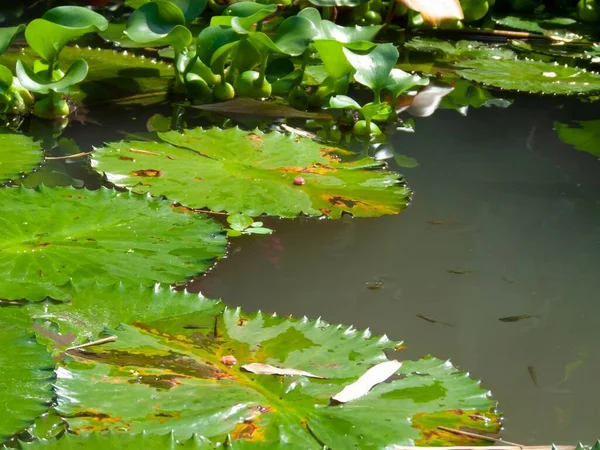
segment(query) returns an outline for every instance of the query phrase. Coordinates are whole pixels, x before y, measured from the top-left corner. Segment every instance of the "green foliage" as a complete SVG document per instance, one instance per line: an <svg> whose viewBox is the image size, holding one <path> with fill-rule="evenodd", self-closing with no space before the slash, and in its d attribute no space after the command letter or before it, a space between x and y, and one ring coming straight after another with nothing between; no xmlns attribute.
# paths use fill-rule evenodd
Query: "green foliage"
<svg viewBox="0 0 600 450"><path fill-rule="evenodd" d="M397 214L406 206L410 193L399 174L382 170L385 164L366 158L351 162L341 162L337 160L340 149L324 146L308 139L278 133L246 132L236 128L223 130L214 128L207 130L197 128L180 133L173 131L158 134L162 142L126 141L109 144L93 153L94 168L105 173L109 180L140 193L148 192L154 195L161 195L192 208L208 208L212 210L256 216L263 213L285 217L295 217L301 214L339 218L344 211L359 217L374 217L386 214ZM300 176L306 183L300 186L293 181ZM144 170L151 171L156 176L144 176Z"/></svg>
<svg viewBox="0 0 600 450"><path fill-rule="evenodd" d="M560 139L567 144L574 146L577 150L589 153L600 158L600 120L591 120L589 121L576 121L574 127L564 123L558 122L554 122L554 127L557 132Z"/></svg>
<svg viewBox="0 0 600 450"><path fill-rule="evenodd" d="M217 224L201 215L177 212L166 201L104 189L93 191L59 188L50 189L42 187L38 190L16 188L0 189L0 298L41 300L48 296L58 299L68 297L71 280L83 283L119 281L136 285L141 283L149 285L158 282L172 283L185 280L207 269L216 258L223 255L225 241ZM170 230L168 240L156 233L156 229Z"/></svg>
<svg viewBox="0 0 600 450"><path fill-rule="evenodd" d="M382 448L395 444L428 443L433 438L429 428L433 418L455 428L466 427L493 432L498 430L498 416L491 411L494 406L478 383L446 362L431 358L405 362L399 373L403 378L379 385L363 397L340 406L330 405L330 398L359 377L371 366L386 360L384 350L392 350L397 343L346 327L329 325L321 321L301 320L256 314L246 315L237 310L226 309L222 314L189 314L148 323L141 321L105 332L119 337L115 342L71 353L60 370L57 382L58 410L66 419L72 432L85 434L98 430L116 430L124 428L133 433L163 434L171 430L177 438L187 439L194 433L201 434L216 443L230 439L233 443L282 445L285 441L298 448ZM241 366L251 362L306 371L327 378L319 379L295 376L258 375L244 371ZM450 436L441 436L436 444L454 442ZM484 415L489 421L472 420L472 415Z"/></svg>
<svg viewBox="0 0 600 450"><path fill-rule="evenodd" d="M36 417L44 412L49 406L54 395L52 390L54 362L43 346L37 342L34 336L9 323L0 320L0 346L2 350L0 354L0 405L3 417L0 423L0 442L4 441L14 434L22 431L34 421Z"/></svg>
<svg viewBox="0 0 600 450"><path fill-rule="evenodd" d="M32 170L41 163L44 155L39 143L33 141L31 138L4 128L0 128L0 184L14 179L27 172Z"/></svg>
<svg viewBox="0 0 600 450"><path fill-rule="evenodd" d="M4 53L11 45L17 35L25 29L25 25L18 25L20 26L8 27L0 28L0 55Z"/></svg>
<svg viewBox="0 0 600 450"><path fill-rule="evenodd" d="M226 230L229 237L236 237L245 234L249 235L252 234L270 234L274 231L263 226L263 222L259 221L255 221L250 217L240 213L236 213L228 216L227 221L231 228Z"/></svg>

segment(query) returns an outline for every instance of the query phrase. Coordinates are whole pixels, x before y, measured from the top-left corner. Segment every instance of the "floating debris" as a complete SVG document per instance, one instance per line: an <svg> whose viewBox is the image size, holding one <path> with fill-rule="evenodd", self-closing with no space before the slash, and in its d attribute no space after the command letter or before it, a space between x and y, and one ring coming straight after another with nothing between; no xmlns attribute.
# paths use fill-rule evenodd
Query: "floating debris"
<svg viewBox="0 0 600 450"><path fill-rule="evenodd" d="M454 327L456 326L452 324L447 322L440 321L436 319L422 315L423 314L416 314L416 317L420 318L431 323L444 325L447 326Z"/></svg>
<svg viewBox="0 0 600 450"><path fill-rule="evenodd" d="M472 271L474 270L460 269L448 269L447 272L451 274L463 275L466 274L474 272Z"/></svg>
<svg viewBox="0 0 600 450"><path fill-rule="evenodd" d="M522 315L517 315L499 318L498 320L502 322L516 322L522 320L530 319L535 318L539 318L542 316L540 315L534 315L524 314Z"/></svg>
<svg viewBox="0 0 600 450"><path fill-rule="evenodd" d="M381 279L379 279L375 281L368 281L364 283L368 290L377 290L381 289L384 285L384 281Z"/></svg>

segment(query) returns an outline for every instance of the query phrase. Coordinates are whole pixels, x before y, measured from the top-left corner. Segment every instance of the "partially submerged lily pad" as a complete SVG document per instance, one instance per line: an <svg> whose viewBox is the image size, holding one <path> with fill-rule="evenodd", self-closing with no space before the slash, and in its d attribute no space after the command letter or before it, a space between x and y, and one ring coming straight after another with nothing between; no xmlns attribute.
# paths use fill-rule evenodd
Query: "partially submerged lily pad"
<svg viewBox="0 0 600 450"><path fill-rule="evenodd" d="M405 44L405 48L411 51L429 53L436 53L436 60L455 61L467 59L482 59L486 58L498 60L501 59L511 59L515 57L515 53L504 45L492 45L476 41L471 41L463 40L455 42L433 38L419 37L415 37Z"/></svg>
<svg viewBox="0 0 600 450"><path fill-rule="evenodd" d="M338 157L341 149L325 146L305 138L277 133L248 132L235 128L223 130L195 128L181 133L174 131L158 133L162 142L128 141L110 143L94 152L93 163L96 169L105 173L108 179L116 184L130 188L137 193L149 192L154 195L161 195L192 208L209 208L214 211L240 212L253 217L263 213L285 217L294 217L302 214L338 218L345 212L361 217L372 217L398 213L408 204L410 192L399 174L384 170L385 164L368 158L350 162L339 162ZM296 183L296 178L302 178L303 183Z"/></svg>
<svg viewBox="0 0 600 450"><path fill-rule="evenodd" d="M23 174L32 170L40 164L43 158L43 152L39 142L35 142L29 137L0 126L0 184L17 178Z"/></svg>
<svg viewBox="0 0 600 450"><path fill-rule="evenodd" d="M22 431L49 407L54 394L52 390L54 362L44 347L36 341L34 336L8 322L0 321L0 346L2 350L0 354L0 408L2 408L2 420L0 420L0 442L4 441L12 435Z"/></svg>
<svg viewBox="0 0 600 450"><path fill-rule="evenodd" d="M68 298L71 279L84 283L121 281L125 283L150 285L156 282L172 283L185 280L207 269L216 258L224 255L225 239L218 224L202 215L176 212L167 201L102 188L96 191L79 190L70 188L41 188L37 190L22 188L0 189L0 298L15 299L41 300L48 296L58 299ZM163 235L157 230L168 230L168 236Z"/></svg>
<svg viewBox="0 0 600 450"><path fill-rule="evenodd" d="M369 393L342 406L331 405L330 399L376 364L386 361L384 350L392 350L398 343L349 328L301 319L281 318L258 313L247 316L237 310L227 309L221 314L191 314L148 323L141 321L106 332L119 336L115 342L72 352L58 372L56 387L59 413L65 417L72 432L82 434L98 431L113 431L124 428L133 433L163 434L172 430L176 438L185 439L196 433L222 444L229 437L234 446L240 444L281 445L291 441L299 448L383 448L397 444L402 445L427 444L435 437L437 445L473 442L450 434L440 441L437 430L431 428L433 416L449 427L466 427L491 433L499 431L498 417L486 390L448 362L428 357L414 362L406 361L399 373L402 378L375 386ZM287 369L302 370L325 378L255 374L244 371L241 366L249 363L261 363Z"/></svg>
<svg viewBox="0 0 600 450"><path fill-rule="evenodd" d="M555 122L554 125L560 139L567 144L573 145L577 150L586 152L600 158L600 120L592 120L590 121L577 121L574 126L559 122Z"/></svg>
<svg viewBox="0 0 600 450"><path fill-rule="evenodd" d="M548 62L515 59L511 60L474 60L462 61L457 66L456 73L466 79L498 88L536 93L569 95L588 94L600 91L600 74L575 67L571 67Z"/></svg>

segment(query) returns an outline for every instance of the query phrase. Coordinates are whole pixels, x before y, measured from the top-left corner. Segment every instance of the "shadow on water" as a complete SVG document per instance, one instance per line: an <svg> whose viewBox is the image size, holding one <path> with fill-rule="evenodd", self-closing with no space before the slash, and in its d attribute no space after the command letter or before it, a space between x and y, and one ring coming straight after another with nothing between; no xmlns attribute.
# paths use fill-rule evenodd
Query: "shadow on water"
<svg viewBox="0 0 600 450"><path fill-rule="evenodd" d="M597 329L600 258L600 163L590 155L578 152L560 142L553 130L553 120L567 121L582 109L582 104L574 101L562 106L557 99L518 98L510 109L483 108L469 111L467 119L450 110L437 111L432 117L417 119L415 134L397 133L392 144L400 153L417 159L420 165L411 169L394 168L404 173L415 193L412 205L400 216L373 219L311 220L273 220L267 224L277 231L272 236L234 239L231 254L210 273L193 284L194 289L245 309L320 317L331 323L345 323L404 340L409 349L398 356L410 358L429 353L452 360L469 371L493 392L505 417L505 439L522 443L592 441L597 438L596 402L600 395L597 375L600 371L600 349ZM110 113L93 117L104 126L74 124L68 132L86 152L89 146L123 138L123 132L143 132L151 111L143 111L126 119ZM506 322L497 319L518 315L534 316Z"/></svg>

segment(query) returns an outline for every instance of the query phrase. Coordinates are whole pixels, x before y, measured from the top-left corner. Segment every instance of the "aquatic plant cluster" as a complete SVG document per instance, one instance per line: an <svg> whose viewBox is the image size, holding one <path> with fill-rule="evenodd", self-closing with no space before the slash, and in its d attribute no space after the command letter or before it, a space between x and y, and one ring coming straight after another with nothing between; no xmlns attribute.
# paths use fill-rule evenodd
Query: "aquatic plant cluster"
<svg viewBox="0 0 600 450"><path fill-rule="evenodd" d="M499 98L486 87L578 96L592 102L600 91L600 76L593 71L599 59L596 4L590 0L575 7L556 4L568 17L553 16L535 1L462 1L457 14L434 18L418 1L318 0L274 3L240 2L223 5L211 0L129 0L104 9L112 21L90 8L57 5L26 25L0 28L0 102L5 125L0 131L0 396L4 409L0 427L0 442L14 448L272 448L392 448L397 445L476 445L487 441L459 433L462 428L495 435L500 429L500 415L487 389L448 362L428 355L415 361L393 359L405 346L380 335L322 321L246 312L184 289L226 255L228 238L272 233L261 217L375 217L398 214L408 205L411 193L402 176L386 168L385 136L397 131L415 131L403 113L426 117L440 106L464 113L470 108L510 106L511 100ZM83 109L109 103L137 107L173 100L173 116L152 115L144 133L85 152L60 133ZM430 35L472 23L513 37L502 46L470 40L446 41ZM561 138L583 151L598 152L598 121L555 125ZM60 163L80 161L98 185L72 179ZM238 125L217 115L248 113L270 120ZM188 127L185 122L195 113L220 127ZM85 39L97 34L105 40L104 49L85 48ZM412 34L400 43L388 38L401 29ZM398 165L415 166L417 161L396 154ZM354 139L364 145L362 153L349 150ZM12 45L23 32L27 48ZM526 29L526 34L506 34L506 28ZM289 126L292 119L303 120L302 128ZM516 11L533 13L529 17L512 15ZM529 41L531 32L543 41Z"/></svg>

